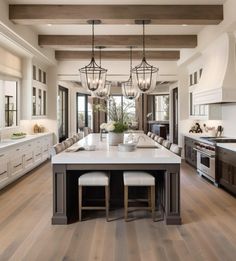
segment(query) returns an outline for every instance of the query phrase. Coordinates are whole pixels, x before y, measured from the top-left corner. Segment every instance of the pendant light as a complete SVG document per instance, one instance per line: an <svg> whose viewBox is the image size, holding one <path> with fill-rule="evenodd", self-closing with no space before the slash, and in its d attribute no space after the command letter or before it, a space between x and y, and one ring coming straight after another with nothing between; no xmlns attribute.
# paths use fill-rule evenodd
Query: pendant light
<svg viewBox="0 0 236 261"><path fill-rule="evenodd" d="M99 24L102 22L99 20L89 20L88 23L93 25L92 26L92 55L90 63L86 66L82 68L79 69L80 74L81 78L82 86L89 90L93 92L100 89L103 89L105 85L106 80L106 76L107 70L98 65L95 61L94 54L94 26L95 24Z"/></svg>
<svg viewBox="0 0 236 261"><path fill-rule="evenodd" d="M147 63L145 55L145 24L149 24L151 20L138 20L137 19L136 24L142 24L143 26L143 56L142 61L139 65L132 69L134 76L135 83L140 93L149 93L153 91L155 89L158 71L159 69Z"/></svg>
<svg viewBox="0 0 236 261"><path fill-rule="evenodd" d="M122 93L124 97L131 100L136 99L139 97L139 93L137 89L134 85L132 73L132 47L130 47L130 76L128 80L126 81L121 83L122 85Z"/></svg>
<svg viewBox="0 0 236 261"><path fill-rule="evenodd" d="M93 92L92 91L92 96L98 98L102 99L106 99L109 98L111 85L112 83L111 81L107 81L106 79L105 83L104 88L102 88ZM100 46L98 47L99 49L99 61L100 61L99 65L101 68L101 50L105 48L104 46Z"/></svg>

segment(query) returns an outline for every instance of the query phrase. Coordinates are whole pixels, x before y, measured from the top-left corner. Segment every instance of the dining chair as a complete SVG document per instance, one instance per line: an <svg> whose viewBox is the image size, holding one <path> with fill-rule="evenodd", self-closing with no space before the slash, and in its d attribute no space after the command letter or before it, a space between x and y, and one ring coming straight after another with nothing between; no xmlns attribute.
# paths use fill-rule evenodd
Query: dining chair
<svg viewBox="0 0 236 261"><path fill-rule="evenodd" d="M152 214L152 218L154 222L155 220L155 179L153 176L146 172L142 171L124 171L123 175L124 187L124 213L125 221L128 221L128 212L131 207L129 207L129 202L132 200L129 200L129 187L140 187L140 186L144 187L148 187L148 207L144 207L134 208L137 209L142 209L151 210Z"/></svg>
<svg viewBox="0 0 236 261"><path fill-rule="evenodd" d="M160 137L157 139L157 141L161 146L162 144L162 143L164 140L164 138Z"/></svg>
<svg viewBox="0 0 236 261"><path fill-rule="evenodd" d="M79 198L79 221L82 221L82 210L105 210L106 212L106 221L109 221L109 209L110 191L110 187L109 185L110 181L109 174L105 172L99 171L92 171L94 172L89 172L84 174L80 176L78 180L79 190L78 196ZM99 186L104 186L105 190L105 206L100 207L96 206L83 206L83 195L82 191L83 187L101 187Z"/></svg>
<svg viewBox="0 0 236 261"><path fill-rule="evenodd" d="M168 149L170 149L171 145L171 142L167 140L163 140L162 145L163 146Z"/></svg>
<svg viewBox="0 0 236 261"><path fill-rule="evenodd" d="M176 144L171 144L170 149L170 151L174 153L179 156L181 156L182 148L180 147Z"/></svg>

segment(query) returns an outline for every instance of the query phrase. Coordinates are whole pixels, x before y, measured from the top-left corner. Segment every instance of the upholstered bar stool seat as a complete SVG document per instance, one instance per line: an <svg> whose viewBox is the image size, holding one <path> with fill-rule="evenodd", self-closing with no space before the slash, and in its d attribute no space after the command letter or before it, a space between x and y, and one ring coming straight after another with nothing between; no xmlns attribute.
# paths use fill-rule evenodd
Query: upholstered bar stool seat
<svg viewBox="0 0 236 261"><path fill-rule="evenodd" d="M148 209L152 211L152 216L154 221L155 219L155 179L153 176L146 172L142 171L124 171L123 175L124 183L124 197L125 215L125 219L127 222L129 205L128 204L130 200L129 201L128 194L128 188L131 186L145 186L149 187L148 190L148 197L149 207L147 208L139 208L142 209Z"/></svg>
<svg viewBox="0 0 236 261"><path fill-rule="evenodd" d="M82 219L82 210L106 210L106 219L108 222L109 210L109 199L110 195L109 186L109 176L107 173L99 171L95 171L93 172L89 172L84 174L80 176L78 180L79 190L79 221L83 220ZM85 186L104 186L105 188L105 206L103 207L87 206L83 206L82 203L82 188Z"/></svg>

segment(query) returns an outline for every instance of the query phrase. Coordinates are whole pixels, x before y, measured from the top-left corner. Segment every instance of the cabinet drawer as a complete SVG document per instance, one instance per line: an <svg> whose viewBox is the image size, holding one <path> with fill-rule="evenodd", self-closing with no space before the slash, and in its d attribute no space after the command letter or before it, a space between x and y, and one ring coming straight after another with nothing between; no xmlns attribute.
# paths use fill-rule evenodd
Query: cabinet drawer
<svg viewBox="0 0 236 261"><path fill-rule="evenodd" d="M20 156L15 158L11 160L11 175L15 175L22 171L23 169L23 155Z"/></svg>
<svg viewBox="0 0 236 261"><path fill-rule="evenodd" d="M24 167L26 167L27 169L28 166L33 164L34 162L34 155L33 151L27 151L24 155Z"/></svg>
<svg viewBox="0 0 236 261"><path fill-rule="evenodd" d="M3 158L2 156L2 160L0 157L0 182L1 182L7 179L8 177L9 172L8 169L8 163L7 158Z"/></svg>

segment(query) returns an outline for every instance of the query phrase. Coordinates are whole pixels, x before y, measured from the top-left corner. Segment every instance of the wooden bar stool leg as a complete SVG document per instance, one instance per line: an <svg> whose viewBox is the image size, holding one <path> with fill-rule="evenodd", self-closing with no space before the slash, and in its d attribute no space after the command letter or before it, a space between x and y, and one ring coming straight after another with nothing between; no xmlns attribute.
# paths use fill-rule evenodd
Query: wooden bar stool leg
<svg viewBox="0 0 236 261"><path fill-rule="evenodd" d="M79 221L82 221L82 186L79 186L79 196L78 194L79 202Z"/></svg>
<svg viewBox="0 0 236 261"><path fill-rule="evenodd" d="M152 216L154 222L155 220L155 186L151 186L151 204Z"/></svg>
<svg viewBox="0 0 236 261"><path fill-rule="evenodd" d="M151 201L151 187L148 187L148 206L150 209L151 212L151 206L152 208Z"/></svg>
<svg viewBox="0 0 236 261"><path fill-rule="evenodd" d="M105 186L105 198L106 212L106 220L108 223L109 219L109 186Z"/></svg>
<svg viewBox="0 0 236 261"><path fill-rule="evenodd" d="M128 219L128 186L124 186L124 210L125 214L124 212L125 220L126 222Z"/></svg>

